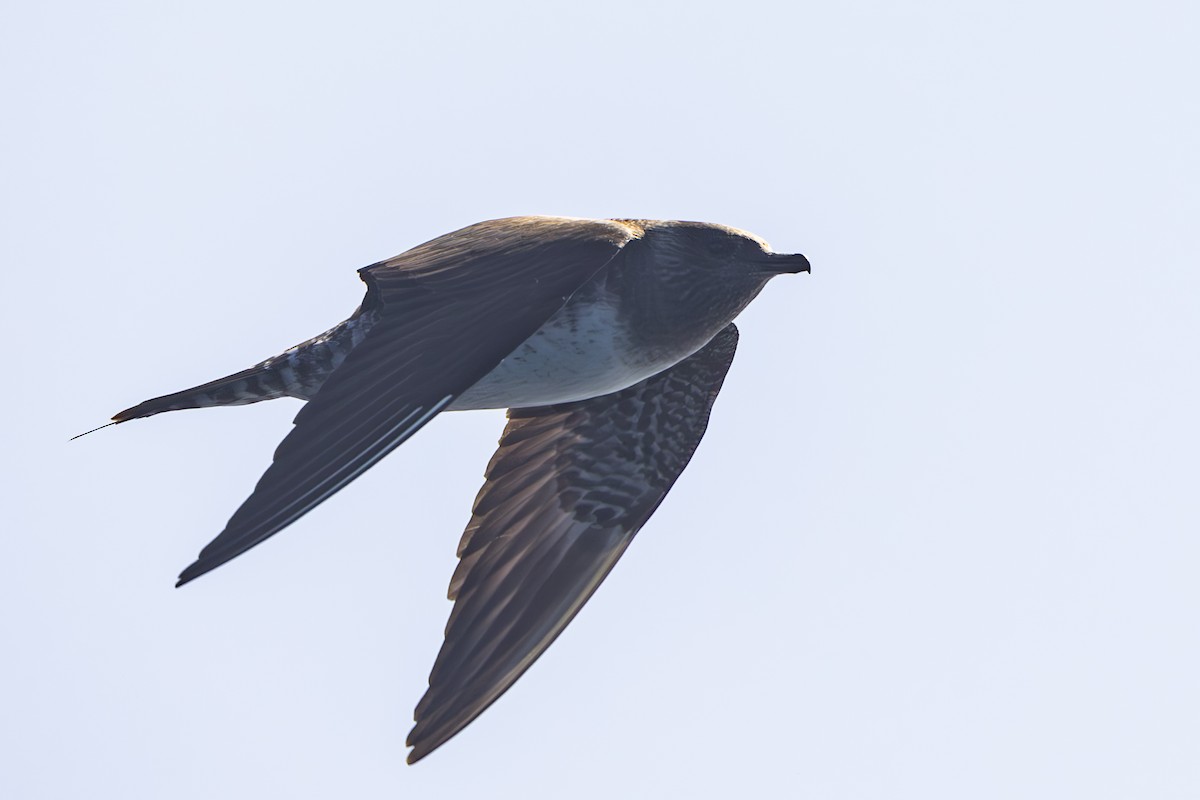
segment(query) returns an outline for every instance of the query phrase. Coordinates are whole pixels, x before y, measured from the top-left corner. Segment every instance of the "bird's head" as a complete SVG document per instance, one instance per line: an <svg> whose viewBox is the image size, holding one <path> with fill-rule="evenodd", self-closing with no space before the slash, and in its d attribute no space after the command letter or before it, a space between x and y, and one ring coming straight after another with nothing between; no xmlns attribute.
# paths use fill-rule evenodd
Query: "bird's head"
<svg viewBox="0 0 1200 800"><path fill-rule="evenodd" d="M637 300L630 305L642 318L638 324L643 330L660 329L676 339L680 330L694 330L701 345L738 315L775 275L810 271L809 261L801 254L775 254L764 240L748 232L720 224L676 221L620 220L637 234L625 247L624 268L613 272L626 294Z"/></svg>
<svg viewBox="0 0 1200 800"><path fill-rule="evenodd" d="M643 245L651 252L659 268L670 270L677 268L687 270L693 274L711 274L723 281L762 283L779 274L810 272L810 263L804 255L775 253L765 241L749 232L728 226L712 223L667 221L644 223Z"/></svg>

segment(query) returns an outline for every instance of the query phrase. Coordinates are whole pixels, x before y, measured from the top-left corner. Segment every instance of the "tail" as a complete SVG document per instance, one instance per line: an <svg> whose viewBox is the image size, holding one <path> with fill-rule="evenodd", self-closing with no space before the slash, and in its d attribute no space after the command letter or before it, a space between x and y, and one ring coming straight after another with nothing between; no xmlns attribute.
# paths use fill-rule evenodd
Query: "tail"
<svg viewBox="0 0 1200 800"><path fill-rule="evenodd" d="M178 392L151 399L117 413L109 423L77 435L72 440L112 425L169 411L224 405L238 405L273 399L290 394L278 367L277 359L270 359L251 368Z"/></svg>
<svg viewBox="0 0 1200 800"><path fill-rule="evenodd" d="M215 406L248 404L288 396L309 400L376 321L374 313L364 313L360 309L350 318L324 333L248 369L181 391L148 400L118 413L104 427L169 411Z"/></svg>
<svg viewBox="0 0 1200 800"><path fill-rule="evenodd" d="M148 400L118 413L112 417L113 424L150 416L169 411L225 405L240 405L278 398L289 395L283 379L272 359L250 368L188 389Z"/></svg>

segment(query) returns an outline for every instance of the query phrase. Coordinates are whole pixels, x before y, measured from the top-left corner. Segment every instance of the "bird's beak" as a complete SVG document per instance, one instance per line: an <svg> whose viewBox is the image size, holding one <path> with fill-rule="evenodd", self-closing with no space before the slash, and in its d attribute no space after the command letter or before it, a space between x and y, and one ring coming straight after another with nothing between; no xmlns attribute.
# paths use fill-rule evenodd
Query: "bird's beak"
<svg viewBox="0 0 1200 800"><path fill-rule="evenodd" d="M763 253L763 259L759 262L761 271L771 274L793 274L803 272L811 273L810 263L804 255L799 254Z"/></svg>

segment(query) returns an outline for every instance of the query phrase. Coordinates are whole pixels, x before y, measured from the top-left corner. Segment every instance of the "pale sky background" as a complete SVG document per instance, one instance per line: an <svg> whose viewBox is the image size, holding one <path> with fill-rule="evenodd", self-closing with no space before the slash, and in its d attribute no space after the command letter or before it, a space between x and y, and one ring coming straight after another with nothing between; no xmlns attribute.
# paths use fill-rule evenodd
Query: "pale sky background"
<svg viewBox="0 0 1200 800"><path fill-rule="evenodd" d="M0 796L7 798L730 798L1194 798L1200 795L1200 244L1199 16L1194 3L305 3L8 3L0 17L5 442L0 634ZM66 441L130 404L242 369L344 319L362 298L355 269L477 220L526 213L692 219L730 223L811 258L813 275L777 279L740 319L742 346L693 464L589 606L515 688L456 739L415 767L405 767L403 740L442 636L455 547L503 421L499 411L444 415L370 473L270 542L180 591L172 582L250 491L299 407L297 400L165 415Z"/></svg>

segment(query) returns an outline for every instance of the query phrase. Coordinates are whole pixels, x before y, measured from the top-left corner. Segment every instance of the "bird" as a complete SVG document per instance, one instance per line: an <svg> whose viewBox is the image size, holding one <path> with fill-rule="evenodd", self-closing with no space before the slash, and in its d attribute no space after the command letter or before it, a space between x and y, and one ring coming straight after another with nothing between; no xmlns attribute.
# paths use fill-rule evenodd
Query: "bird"
<svg viewBox="0 0 1200 800"><path fill-rule="evenodd" d="M458 547L458 560L447 595L454 602L426 692L415 708L407 761L414 764L461 731L508 689L549 646L587 601L673 486L699 444L737 347L738 331L732 321L776 275L812 271L804 255L774 253L765 241L743 230L719 224L679 221L522 216L475 223L358 270L367 292L353 315L330 330L246 369L186 390L147 400L113 416L109 426L174 410L251 403L289 396L306 401L252 493L177 581L180 587L260 544L339 491L444 411L503 408L508 418Z"/></svg>

